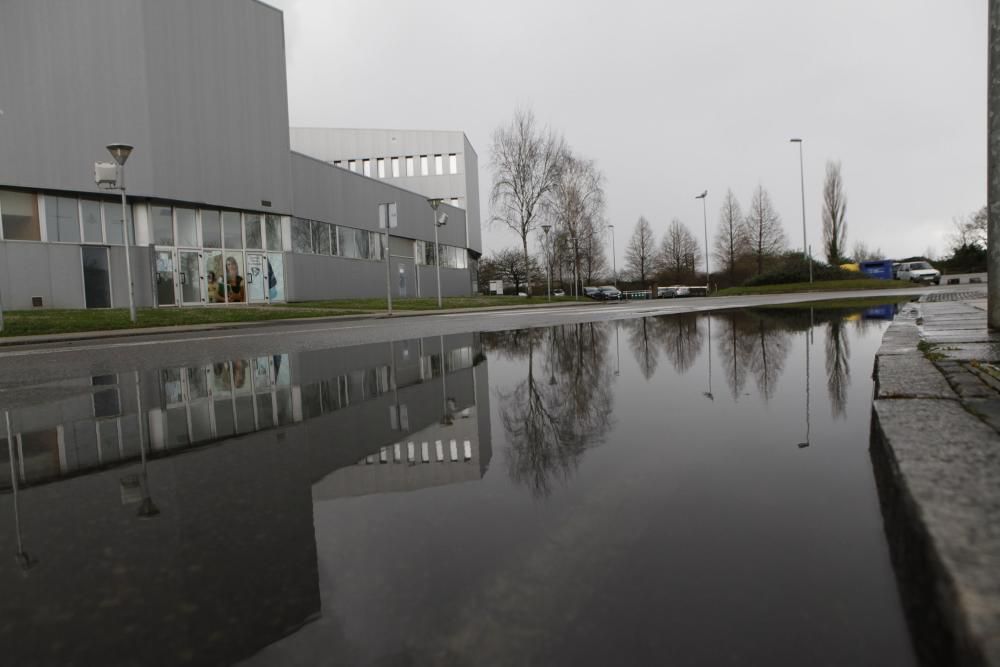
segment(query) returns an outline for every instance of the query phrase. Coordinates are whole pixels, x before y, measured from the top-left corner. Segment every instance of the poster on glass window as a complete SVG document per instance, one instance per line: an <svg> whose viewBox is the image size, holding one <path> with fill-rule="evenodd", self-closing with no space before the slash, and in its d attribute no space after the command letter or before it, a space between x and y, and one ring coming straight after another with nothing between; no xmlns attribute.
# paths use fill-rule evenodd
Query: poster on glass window
<svg viewBox="0 0 1000 667"><path fill-rule="evenodd" d="M225 262L225 283L226 299L228 303L239 303L246 302L246 286L243 273L242 261L243 257L242 253L235 253L227 256Z"/></svg>
<svg viewBox="0 0 1000 667"><path fill-rule="evenodd" d="M220 251L206 251L205 255L206 261L205 267L206 271L207 299L208 303L225 303L225 278L223 258L223 253Z"/></svg>
<svg viewBox="0 0 1000 667"><path fill-rule="evenodd" d="M269 253L267 257L267 281L269 301L285 301L283 275L283 255L280 253Z"/></svg>

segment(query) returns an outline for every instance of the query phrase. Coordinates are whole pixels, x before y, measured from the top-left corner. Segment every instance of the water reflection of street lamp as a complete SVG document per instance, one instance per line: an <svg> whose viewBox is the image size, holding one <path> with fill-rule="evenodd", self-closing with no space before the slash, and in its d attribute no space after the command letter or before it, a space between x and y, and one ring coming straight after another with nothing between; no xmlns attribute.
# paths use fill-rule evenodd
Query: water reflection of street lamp
<svg viewBox="0 0 1000 667"><path fill-rule="evenodd" d="M160 511L152 499L149 490L147 463L147 459L145 451L145 442L143 429L144 417L142 406L140 378L139 371L135 370L135 376L137 407L137 418L141 463L140 486L142 497L137 514L140 519L149 519L159 515Z"/></svg>
<svg viewBox="0 0 1000 667"><path fill-rule="evenodd" d="M714 402L714 395L712 391L712 346L711 323L712 318L711 314L707 314L708 332L708 391L702 394Z"/></svg>
<svg viewBox="0 0 1000 667"><path fill-rule="evenodd" d="M454 424L454 417L452 411L453 400L449 401L447 394L446 367L445 358L444 340L443 336L439 336L440 346L440 368L442 384L443 415L440 421L440 425L449 426Z"/></svg>
<svg viewBox="0 0 1000 667"><path fill-rule="evenodd" d="M551 287L551 254L549 246L548 238L551 227L550 223L541 225L545 235L545 242L547 265L547 290L548 301L551 301L552 292Z"/></svg>
<svg viewBox="0 0 1000 667"><path fill-rule="evenodd" d="M799 448L806 448L810 446L810 368L810 358L811 336L813 327L812 322L813 313L811 307L810 312L810 326L806 333L806 427L806 435L805 442L798 443Z"/></svg>
<svg viewBox="0 0 1000 667"><path fill-rule="evenodd" d="M615 376L620 376L620 339L619 335L620 327L620 322L616 320L615 324L616 338L616 365Z"/></svg>
<svg viewBox="0 0 1000 667"><path fill-rule="evenodd" d="M10 474L15 522L16 544L15 560L22 571L26 572L36 566L38 561L24 550L23 546L19 512L18 489L13 442L13 437L10 420L9 412L5 411L6 432L10 469Z"/></svg>

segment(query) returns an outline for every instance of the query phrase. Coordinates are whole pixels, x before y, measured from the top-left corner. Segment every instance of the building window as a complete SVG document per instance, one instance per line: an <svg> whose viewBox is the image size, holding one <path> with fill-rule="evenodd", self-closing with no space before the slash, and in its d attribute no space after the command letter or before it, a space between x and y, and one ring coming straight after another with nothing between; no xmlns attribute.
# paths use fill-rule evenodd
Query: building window
<svg viewBox="0 0 1000 667"><path fill-rule="evenodd" d="M45 196L45 214L48 242L80 242L81 238L78 211L78 201L74 198Z"/></svg>
<svg viewBox="0 0 1000 667"><path fill-rule="evenodd" d="M262 249L261 214L248 213L244 217L245 239L246 249Z"/></svg>
<svg viewBox="0 0 1000 667"><path fill-rule="evenodd" d="M283 249L280 216L273 214L265 214L265 218L266 244L267 250L274 251L279 251Z"/></svg>
<svg viewBox="0 0 1000 667"><path fill-rule="evenodd" d="M337 167L341 167L342 166L342 162L340 161L334 161L333 164L333 166Z"/></svg>
<svg viewBox="0 0 1000 667"><path fill-rule="evenodd" d="M222 248L222 231L219 211L203 210L201 214L203 246L206 248Z"/></svg>
<svg viewBox="0 0 1000 667"><path fill-rule="evenodd" d="M379 158L376 160L377 168L377 174L378 178L386 178L385 162L385 158Z"/></svg>
<svg viewBox="0 0 1000 667"><path fill-rule="evenodd" d="M173 245L174 234L173 233L173 220L171 207L165 206L151 205L150 210L152 221L153 240L155 245Z"/></svg>
<svg viewBox="0 0 1000 667"><path fill-rule="evenodd" d="M41 240L40 227L37 208L37 200L35 194L0 190L0 220L3 238L7 240Z"/></svg>
<svg viewBox="0 0 1000 667"><path fill-rule="evenodd" d="M414 176L414 156L406 156L405 161L406 176Z"/></svg>
<svg viewBox="0 0 1000 667"><path fill-rule="evenodd" d="M103 206L104 210L104 217L106 229L106 237L107 243L115 245L124 245L126 240L124 234L124 228L122 218L120 202L105 202ZM134 229L131 206L126 204L126 220L129 226L131 243L135 243Z"/></svg>
<svg viewBox="0 0 1000 667"><path fill-rule="evenodd" d="M224 246L228 249L243 249L243 244L242 235L241 216L240 212L230 211L223 211L222 216L223 234Z"/></svg>
<svg viewBox="0 0 1000 667"><path fill-rule="evenodd" d="M443 175L443 156L439 154L434 156L435 175Z"/></svg>
<svg viewBox="0 0 1000 667"><path fill-rule="evenodd" d="M417 265L426 265L426 242L417 240L418 241L414 241L414 260Z"/></svg>
<svg viewBox="0 0 1000 667"><path fill-rule="evenodd" d="M313 221L312 227L313 250L316 254L331 255L330 225L320 222Z"/></svg>
<svg viewBox="0 0 1000 667"><path fill-rule="evenodd" d="M348 169L352 172L357 172L357 165L356 160L349 160L348 163Z"/></svg>
<svg viewBox="0 0 1000 667"><path fill-rule="evenodd" d="M84 243L104 243L101 216L101 202L93 200L85 200L80 201L81 218L83 225L83 239Z"/></svg>
<svg viewBox="0 0 1000 667"><path fill-rule="evenodd" d="M293 252L309 254L313 253L311 226L311 221L297 218L292 218L291 225L292 247Z"/></svg>
<svg viewBox="0 0 1000 667"><path fill-rule="evenodd" d="M397 178L400 177L400 159L397 157L391 157L391 173L393 178Z"/></svg>
<svg viewBox="0 0 1000 667"><path fill-rule="evenodd" d="M363 175L371 177L371 159L365 159L362 161L363 171Z"/></svg>
<svg viewBox="0 0 1000 667"><path fill-rule="evenodd" d="M175 208L176 219L177 223L177 245L185 247L199 247L196 221L197 217L197 212L193 209Z"/></svg>
<svg viewBox="0 0 1000 667"><path fill-rule="evenodd" d="M449 174L458 174L458 169L457 154L449 154Z"/></svg>
<svg viewBox="0 0 1000 667"><path fill-rule="evenodd" d="M454 197L450 199L450 204L455 207L458 207L459 203L459 198L455 197Z"/></svg>
<svg viewBox="0 0 1000 667"><path fill-rule="evenodd" d="M420 167L421 175L424 176L428 175L429 171L428 166L428 155L420 155Z"/></svg>

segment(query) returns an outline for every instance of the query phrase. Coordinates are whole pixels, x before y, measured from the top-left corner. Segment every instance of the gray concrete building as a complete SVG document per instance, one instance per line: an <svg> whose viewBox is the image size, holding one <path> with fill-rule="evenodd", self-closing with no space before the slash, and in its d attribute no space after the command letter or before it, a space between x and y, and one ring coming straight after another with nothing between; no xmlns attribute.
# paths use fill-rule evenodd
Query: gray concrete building
<svg viewBox="0 0 1000 667"><path fill-rule="evenodd" d="M378 204L396 203L399 223L389 239L390 285L396 297L436 294L433 217L425 194L333 166L290 150L282 12L255 0L218 0L208 3L185 0L11 0L3 4L0 39L0 298L7 309L39 307L98 308L127 306L125 227L128 223L136 299L138 306L179 306L277 302L327 298L380 296L386 294L385 238L379 229ZM470 295L480 252L478 218L473 232L466 223L465 211L447 198L441 209L450 219L440 230L442 294ZM105 145L118 141L135 146L126 166L128 201L124 218L117 194L95 185L93 163L110 160Z"/></svg>
<svg viewBox="0 0 1000 667"><path fill-rule="evenodd" d="M466 211L466 241L468 248L482 253L477 154L462 131L319 128L292 127L290 131L290 140L292 149L312 156L331 164L363 175L385 180L431 198L438 198Z"/></svg>

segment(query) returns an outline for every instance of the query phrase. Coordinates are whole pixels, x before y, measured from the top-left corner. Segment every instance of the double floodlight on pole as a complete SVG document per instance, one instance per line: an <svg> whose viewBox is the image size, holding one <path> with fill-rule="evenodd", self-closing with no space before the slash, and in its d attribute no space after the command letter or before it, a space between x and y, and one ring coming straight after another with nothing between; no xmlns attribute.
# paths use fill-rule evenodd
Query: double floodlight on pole
<svg viewBox="0 0 1000 667"><path fill-rule="evenodd" d="M695 199L701 199L703 203L703 213L704 235L705 251L706 273L706 295L710 289L709 251L708 247L707 226L707 206L706 202L708 193L708 189L699 195Z"/></svg>
<svg viewBox="0 0 1000 667"><path fill-rule="evenodd" d="M124 173L124 166L133 149L132 145L121 143L113 143L105 146L115 161L116 165L101 162L95 163L95 181L98 186L104 186L119 189L121 196L121 211L125 243L125 256L128 287L130 321L135 324L137 320L137 316L134 295L134 285L132 277L130 251L131 243L127 212L126 191Z"/></svg>
<svg viewBox="0 0 1000 667"><path fill-rule="evenodd" d="M547 265L547 295L548 301L551 301L552 292L551 285L551 254L548 241L548 236L551 229L551 224L543 224L542 226L545 236L545 242Z"/></svg>
<svg viewBox="0 0 1000 667"><path fill-rule="evenodd" d="M789 142L798 144L800 153L800 176L802 209L803 241L803 247L804 257L808 265L810 283L814 282L813 281L812 263L807 242L806 231L806 213L804 189L804 174L803 151L803 140L800 138L792 138Z"/></svg>
<svg viewBox="0 0 1000 667"><path fill-rule="evenodd" d="M442 213L439 218L437 214L438 208L442 202L442 198L432 198L427 200L432 209L432 220L434 227L435 257L435 261L437 285L437 295L438 309L443 308L441 290L440 265L440 254L438 236L438 228L447 224L448 217L446 213Z"/></svg>

